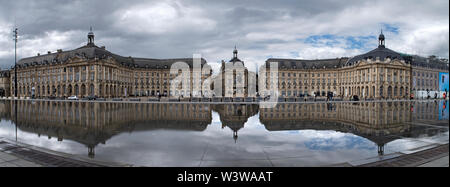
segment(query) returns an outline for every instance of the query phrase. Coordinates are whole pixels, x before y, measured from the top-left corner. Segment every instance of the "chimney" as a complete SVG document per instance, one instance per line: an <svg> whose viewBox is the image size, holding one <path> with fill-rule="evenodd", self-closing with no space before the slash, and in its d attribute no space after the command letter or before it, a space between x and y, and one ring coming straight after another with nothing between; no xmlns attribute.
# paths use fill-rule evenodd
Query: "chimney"
<svg viewBox="0 0 450 187"><path fill-rule="evenodd" d="M40 56L40 53L37 53L37 56Z"/></svg>
<svg viewBox="0 0 450 187"><path fill-rule="evenodd" d="M105 50L105 46L100 46L102 47L100 48Z"/></svg>
<svg viewBox="0 0 450 187"><path fill-rule="evenodd" d="M51 52L49 51L46 53L51 54Z"/></svg>

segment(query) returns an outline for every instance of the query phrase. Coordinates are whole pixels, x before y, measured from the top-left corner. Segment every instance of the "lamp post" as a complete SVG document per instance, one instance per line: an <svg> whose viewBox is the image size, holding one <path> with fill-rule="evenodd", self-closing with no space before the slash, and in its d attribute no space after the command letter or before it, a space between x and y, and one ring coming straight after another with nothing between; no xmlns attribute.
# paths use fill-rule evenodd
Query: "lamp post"
<svg viewBox="0 0 450 187"><path fill-rule="evenodd" d="M15 87L14 86L15 92L15 97L16 99L14 100L15 106L15 139L17 143L17 122L18 124L17 117L17 106L18 108L17 98L18 94L17 89L17 48L18 34L18 30L16 27L14 31L15 50L15 60L14 73L15 73L14 77L14 81Z"/></svg>
<svg viewBox="0 0 450 187"><path fill-rule="evenodd" d="M14 77L14 88L15 96L17 99L18 94L17 87L17 50L18 34L18 30L19 29L15 28L14 33L15 49L15 57L14 74L15 74Z"/></svg>

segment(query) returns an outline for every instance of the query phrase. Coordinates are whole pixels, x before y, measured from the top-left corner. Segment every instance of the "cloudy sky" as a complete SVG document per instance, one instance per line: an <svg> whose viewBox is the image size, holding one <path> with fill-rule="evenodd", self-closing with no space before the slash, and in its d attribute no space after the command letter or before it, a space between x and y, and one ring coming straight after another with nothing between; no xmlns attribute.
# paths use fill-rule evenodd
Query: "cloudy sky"
<svg viewBox="0 0 450 187"><path fill-rule="evenodd" d="M93 26L97 46L104 46L112 52L125 56L156 58L174 58L191 57L195 53L200 53L214 68L218 68L218 61L231 59L233 47L237 45L240 57L250 69L254 70L257 64L262 64L268 57L305 59L332 58L346 56L352 56L371 50L377 46L377 37L381 28L385 32L387 47L400 52L423 55L434 55L449 58L449 0L410 0L406 1L388 0L373 0L369 1L353 0L344 1L338 0L305 1L299 0L284 0L280 1L262 0L162 0L154 1L134 0L125 1L103 0L41 0L37 1L23 0L0 0L0 68L10 68L14 63L14 43L12 39L12 31L15 26L19 27L18 59L61 49L70 50L86 44L89 27Z"/></svg>

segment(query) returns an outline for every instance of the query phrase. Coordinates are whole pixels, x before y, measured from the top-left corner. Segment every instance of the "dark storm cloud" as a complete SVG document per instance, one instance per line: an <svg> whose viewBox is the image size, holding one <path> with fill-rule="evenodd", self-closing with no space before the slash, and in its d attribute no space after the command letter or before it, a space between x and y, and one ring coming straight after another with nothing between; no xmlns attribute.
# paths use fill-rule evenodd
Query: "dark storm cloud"
<svg viewBox="0 0 450 187"><path fill-rule="evenodd" d="M448 57L448 0L425 1L393 1L389 0L369 1L351 0L343 2L334 0L310 1L286 0L282 1L240 0L219 1L201 0L146 1L142 0L126 1L98 1L79 0L75 1L63 0L30 1L20 0L12 1L0 0L0 67L5 68L13 64L13 47L11 31L15 24L19 27L21 36L19 44L19 58L61 49L68 50L84 45L89 27L93 25L97 45L105 45L107 49L120 55L157 58L190 57L194 53L201 53L210 63L229 59L234 45L238 46L241 59L261 64L267 56L280 57L318 58L356 55L376 45L376 41L367 40L367 44L344 41L340 45L316 46L303 42L307 37L327 35L336 38L347 38L376 37L381 27L385 27L387 40L391 48L404 52L425 55L435 54L441 56Z"/></svg>

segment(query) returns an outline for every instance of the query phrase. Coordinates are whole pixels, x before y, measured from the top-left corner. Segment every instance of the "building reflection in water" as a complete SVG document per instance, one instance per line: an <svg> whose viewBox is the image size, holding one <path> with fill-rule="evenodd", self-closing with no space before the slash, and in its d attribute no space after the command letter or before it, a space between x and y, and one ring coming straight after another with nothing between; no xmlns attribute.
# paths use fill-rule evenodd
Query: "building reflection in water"
<svg viewBox="0 0 450 187"><path fill-rule="evenodd" d="M379 156L384 154L384 146L391 141L405 137L418 137L424 134L431 136L439 133L443 129L430 129L423 126L412 125L412 121L429 120L438 120L438 102L428 103L396 102L371 102L369 103L337 103L333 104L329 103L307 104L278 104L275 108L267 109L261 109L260 114L260 122L265 125L267 130L272 131L299 130L332 130L347 133L351 133L369 140L377 144ZM420 111L420 115L415 115L414 111Z"/></svg>
<svg viewBox="0 0 450 187"><path fill-rule="evenodd" d="M13 121L20 130L37 134L38 136L45 135L50 139L52 137L57 137L58 141L65 139L73 140L88 147L88 155L94 157L94 148L100 143L104 144L110 138L123 132L131 132L146 131L162 129L184 130L195 131L203 131L211 121L211 110L210 105L202 104L143 104L121 103L90 103L56 102L47 101L43 102L37 102L19 101L18 106L18 119ZM4 107L1 115L14 120L14 113L9 112L10 117L5 109L15 107L12 103L6 102Z"/></svg>
<svg viewBox="0 0 450 187"><path fill-rule="evenodd" d="M331 104L327 103L307 104L278 104L275 108L267 109L259 109L258 105L224 104L220 105L200 104L181 104L175 103L171 104L105 103L65 102L42 101L38 102L24 101L18 101L17 106L9 101L0 101L0 118L12 120L21 131L33 133L39 136L44 135L49 138L56 137L59 142L68 139L85 145L88 149L88 155L94 158L96 145L103 144L113 137L124 132L148 131L162 129L188 131L204 131L212 121L212 111L218 112L223 128L228 127L233 131L233 137L236 143L238 136L238 131L243 128L249 118L259 113L259 119L268 131L309 130L331 130L346 133L350 133L367 139L377 144L379 155L384 155L384 146L390 142L403 137L418 137L425 134L430 136L440 133L443 129L432 129L422 126L412 125L411 121L430 120L438 120L442 118L441 104L437 102L379 102L355 104L349 103L337 103ZM446 113L448 121L448 107ZM17 108L17 115L14 114Z"/></svg>
<svg viewBox="0 0 450 187"><path fill-rule="evenodd" d="M257 114L258 114L259 105L255 105L235 104L222 104L220 105L212 105L213 109L218 112L221 120L222 126L222 128L229 127L233 132L233 139L237 142L238 135L238 131L242 128L243 128L248 119L249 118Z"/></svg>

